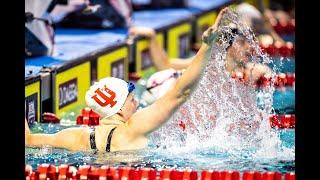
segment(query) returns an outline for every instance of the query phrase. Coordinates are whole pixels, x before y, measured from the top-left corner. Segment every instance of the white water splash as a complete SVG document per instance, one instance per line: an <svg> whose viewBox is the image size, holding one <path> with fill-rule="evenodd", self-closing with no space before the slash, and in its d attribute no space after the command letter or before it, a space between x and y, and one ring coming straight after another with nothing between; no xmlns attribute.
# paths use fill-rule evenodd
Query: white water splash
<svg viewBox="0 0 320 180"><path fill-rule="evenodd" d="M207 55L208 61L201 79L199 83L188 99L171 118L168 123L152 134L152 139L154 143L171 153L191 152L197 149L206 149L211 148L220 149L236 156L243 156L243 151L249 151L248 156L259 159L283 157L284 156L294 158L294 149L282 148L279 134L270 127L269 120L269 115L273 113L272 103L273 97L274 87L270 86L258 92L252 87L231 78L225 67L225 61L227 54L226 47L228 47L228 38L238 36L231 32L229 24L231 22L237 26L239 31L244 35L254 53L251 53L250 60L255 63L267 64L273 61L267 55L262 52L251 30L239 20L239 16L233 12L229 12L224 17L224 22L219 28L219 33L232 35L228 37L221 36L218 43L212 43L211 49ZM263 99L262 109L257 107L257 93L259 98ZM183 130L176 126L181 122L186 123L186 129ZM272 73L273 80L276 73ZM282 154L287 152L287 155ZM240 51L238 53L245 53Z"/></svg>

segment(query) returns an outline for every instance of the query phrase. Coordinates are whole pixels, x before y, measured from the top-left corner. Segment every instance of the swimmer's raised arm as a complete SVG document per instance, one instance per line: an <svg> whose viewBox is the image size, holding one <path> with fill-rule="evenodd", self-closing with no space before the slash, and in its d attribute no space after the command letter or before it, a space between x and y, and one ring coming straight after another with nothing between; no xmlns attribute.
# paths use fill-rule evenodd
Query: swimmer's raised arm
<svg viewBox="0 0 320 180"><path fill-rule="evenodd" d="M178 79L175 85L163 96L156 101L151 105L139 111L132 115L127 124L130 130L130 136L145 136L158 128L166 122L169 118L172 113L174 113L175 109L179 107L187 98L190 92L194 86L199 80L201 74L204 68L206 59L205 56L209 49L209 47L206 43L202 43L201 48L193 59L190 66L186 69L182 76ZM216 22L210 30L211 31L207 34L211 37L216 30L222 15L226 12L227 9L223 9L219 14Z"/></svg>
<svg viewBox="0 0 320 180"><path fill-rule="evenodd" d="M128 124L130 127L131 131L135 130L136 135L146 135L151 132L160 127L164 123L165 123L178 106L182 104L186 99L190 93L190 89L194 86L199 78L204 65L205 57L204 59L205 53L208 49L207 45L203 44L201 48L191 64L177 81L174 87L173 87L163 96L149 106L135 113L128 122Z"/></svg>
<svg viewBox="0 0 320 180"><path fill-rule="evenodd" d="M191 58L187 59L173 58L169 58L167 54L164 49L163 49L159 43L156 38L156 33L152 28L142 27L137 26L135 27L131 27L129 30L129 35L136 36L143 36L150 39L150 44L149 48L150 48L151 59L157 70L163 70L171 68L176 69L183 69L187 68L190 64L192 59Z"/></svg>

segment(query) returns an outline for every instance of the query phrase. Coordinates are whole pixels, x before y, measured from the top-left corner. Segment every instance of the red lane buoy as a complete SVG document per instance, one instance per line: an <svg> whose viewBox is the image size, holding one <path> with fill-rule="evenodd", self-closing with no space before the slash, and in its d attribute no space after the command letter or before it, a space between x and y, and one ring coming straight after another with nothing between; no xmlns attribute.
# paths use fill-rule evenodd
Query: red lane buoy
<svg viewBox="0 0 320 180"><path fill-rule="evenodd" d="M37 170L39 174L39 180L47 180L48 178L51 179L57 179L57 177L58 175L56 171L56 167L54 165L46 164L41 164L42 165L38 166L38 169Z"/></svg>
<svg viewBox="0 0 320 180"><path fill-rule="evenodd" d="M84 125L93 126L99 125L100 115L94 111L90 108L88 107L86 107L81 110L81 114L76 118L76 124L80 125Z"/></svg>

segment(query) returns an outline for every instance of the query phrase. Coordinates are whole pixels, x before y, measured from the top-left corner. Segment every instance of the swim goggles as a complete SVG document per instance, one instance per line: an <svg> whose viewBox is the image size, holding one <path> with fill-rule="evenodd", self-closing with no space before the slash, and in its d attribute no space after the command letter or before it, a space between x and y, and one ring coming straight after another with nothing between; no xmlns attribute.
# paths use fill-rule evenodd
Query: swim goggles
<svg viewBox="0 0 320 180"><path fill-rule="evenodd" d="M134 83L128 82L128 90L130 94L135 88L135 87Z"/></svg>

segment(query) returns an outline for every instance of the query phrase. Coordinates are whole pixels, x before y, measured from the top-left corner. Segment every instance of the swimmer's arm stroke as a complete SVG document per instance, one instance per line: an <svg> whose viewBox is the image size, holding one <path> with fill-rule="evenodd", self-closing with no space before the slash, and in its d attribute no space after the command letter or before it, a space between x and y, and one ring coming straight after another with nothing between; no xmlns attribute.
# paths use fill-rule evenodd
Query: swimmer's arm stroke
<svg viewBox="0 0 320 180"><path fill-rule="evenodd" d="M179 106L185 101L194 85L198 82L203 69L206 63L203 62L206 61L205 55L210 46L203 43L199 51L192 61L191 65L189 66L183 74L177 81L175 85L163 96L156 101L151 105L139 111L132 115L127 124L128 128L129 137L137 137L146 136L158 128L165 123Z"/></svg>
<svg viewBox="0 0 320 180"><path fill-rule="evenodd" d="M127 137L131 137L133 139L141 137L145 137L155 130L161 127L170 117L179 106L186 100L192 89L197 83L206 64L206 56L210 47L207 43L202 43L201 47L195 56L191 59L191 63L182 75L177 81L175 85L163 96L149 106L133 114L130 118L125 125L123 133L127 134ZM220 24L223 14L227 12L230 9L226 8L221 10L216 20L214 25L207 30L203 35L207 37L216 36L213 34L217 29Z"/></svg>

